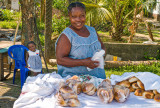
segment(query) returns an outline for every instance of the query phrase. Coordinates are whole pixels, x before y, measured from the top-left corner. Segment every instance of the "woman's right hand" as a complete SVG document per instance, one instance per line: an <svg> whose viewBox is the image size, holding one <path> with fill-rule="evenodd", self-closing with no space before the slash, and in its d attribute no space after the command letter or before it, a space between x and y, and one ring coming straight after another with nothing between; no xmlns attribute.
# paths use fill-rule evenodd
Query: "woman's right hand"
<svg viewBox="0 0 160 108"><path fill-rule="evenodd" d="M90 57L88 58L87 58L83 60L84 64L84 66L88 67L92 69L97 68L99 65L99 61L92 61Z"/></svg>

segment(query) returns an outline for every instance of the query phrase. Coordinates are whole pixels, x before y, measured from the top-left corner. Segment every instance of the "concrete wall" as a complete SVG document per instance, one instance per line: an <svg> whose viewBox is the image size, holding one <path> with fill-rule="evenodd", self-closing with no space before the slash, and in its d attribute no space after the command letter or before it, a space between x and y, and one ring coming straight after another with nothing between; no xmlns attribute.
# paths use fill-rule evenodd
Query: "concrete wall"
<svg viewBox="0 0 160 108"><path fill-rule="evenodd" d="M106 54L109 54L123 58L122 59L122 61L127 61L129 60L134 61L147 60L144 57L146 52L147 54L148 52L148 56L155 57L158 55L157 52L159 49L160 51L160 45L152 45L138 44L118 43L104 43L106 48Z"/></svg>

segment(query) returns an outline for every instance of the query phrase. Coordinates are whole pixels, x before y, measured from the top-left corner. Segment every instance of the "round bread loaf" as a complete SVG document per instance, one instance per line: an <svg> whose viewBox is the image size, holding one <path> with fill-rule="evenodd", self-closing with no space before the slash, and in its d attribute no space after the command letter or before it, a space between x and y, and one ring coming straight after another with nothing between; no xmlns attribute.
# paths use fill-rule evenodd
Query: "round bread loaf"
<svg viewBox="0 0 160 108"><path fill-rule="evenodd" d="M111 81L109 79L105 79L99 84L98 88L105 88L109 86L111 86Z"/></svg>
<svg viewBox="0 0 160 108"><path fill-rule="evenodd" d="M142 96L142 95L144 91L143 89L136 89L134 94L137 96Z"/></svg>
<svg viewBox="0 0 160 108"><path fill-rule="evenodd" d="M139 88L144 89L144 84L139 80L138 79L137 84L139 87Z"/></svg>
<svg viewBox="0 0 160 108"><path fill-rule="evenodd" d="M64 85L58 90L62 93L69 93L73 92L73 91L68 85Z"/></svg>
<svg viewBox="0 0 160 108"><path fill-rule="evenodd" d="M158 94L160 94L156 91L158 90L153 90L153 92L155 95Z"/></svg>
<svg viewBox="0 0 160 108"><path fill-rule="evenodd" d="M80 78L76 75L72 76L72 77L67 79L66 82L70 82L70 80L73 80L80 81Z"/></svg>
<svg viewBox="0 0 160 108"><path fill-rule="evenodd" d="M93 83L88 83L84 82L83 84L82 82L82 89L83 93L85 93L89 95L94 95L96 91L96 88Z"/></svg>
<svg viewBox="0 0 160 108"><path fill-rule="evenodd" d="M130 92L131 91L127 88L123 86L117 85L115 85L114 88L114 98L120 103L124 102L128 99Z"/></svg>
<svg viewBox="0 0 160 108"><path fill-rule="evenodd" d="M68 106L66 101L64 99L60 93L58 93L56 94L57 102L60 106L66 107L67 106Z"/></svg>
<svg viewBox="0 0 160 108"><path fill-rule="evenodd" d="M154 99L156 102L160 102L160 94L156 94L154 97Z"/></svg>
<svg viewBox="0 0 160 108"><path fill-rule="evenodd" d="M135 90L131 85L129 88L130 92L135 92L136 88Z"/></svg>
<svg viewBox="0 0 160 108"><path fill-rule="evenodd" d="M91 96L95 94L97 90L95 86L94 85L93 89L86 93L86 94Z"/></svg>
<svg viewBox="0 0 160 108"><path fill-rule="evenodd" d="M113 89L99 88L97 92L97 94L101 101L105 103L109 103L112 102L112 101L114 97Z"/></svg>
<svg viewBox="0 0 160 108"><path fill-rule="evenodd" d="M144 98L149 99L153 99L154 95L154 93L150 91L144 91L142 95Z"/></svg>
<svg viewBox="0 0 160 108"><path fill-rule="evenodd" d="M129 81L131 83L135 82L139 80L138 78L134 76L134 77L129 78L128 82Z"/></svg>
<svg viewBox="0 0 160 108"><path fill-rule="evenodd" d="M76 80L70 80L67 82L69 87L71 87L76 94L80 94L81 93L82 85L81 87L81 82Z"/></svg>
<svg viewBox="0 0 160 108"><path fill-rule="evenodd" d="M80 103L78 99L76 98L74 99L69 99L67 103L68 105L68 106L72 107L76 107L80 106Z"/></svg>
<svg viewBox="0 0 160 108"><path fill-rule="evenodd" d="M130 82L126 80L120 82L116 85L120 85L128 88L130 87Z"/></svg>
<svg viewBox="0 0 160 108"><path fill-rule="evenodd" d="M135 82L136 83L132 83L132 88L137 89L139 89L139 87L137 83Z"/></svg>
<svg viewBox="0 0 160 108"><path fill-rule="evenodd" d="M74 90L76 94L80 94L82 90L81 82L78 82L74 84L73 89Z"/></svg>
<svg viewBox="0 0 160 108"><path fill-rule="evenodd" d="M82 89L83 93L86 93L92 90L94 87L93 83L89 83L83 82L82 85Z"/></svg>
<svg viewBox="0 0 160 108"><path fill-rule="evenodd" d="M61 94L64 99L71 99L78 98L76 94L73 92L69 93L63 93Z"/></svg>

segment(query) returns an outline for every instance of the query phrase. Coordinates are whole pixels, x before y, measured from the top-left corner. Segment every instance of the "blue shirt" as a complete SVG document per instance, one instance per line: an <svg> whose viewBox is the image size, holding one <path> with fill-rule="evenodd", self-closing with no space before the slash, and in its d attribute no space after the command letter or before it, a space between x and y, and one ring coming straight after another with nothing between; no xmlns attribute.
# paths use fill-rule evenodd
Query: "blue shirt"
<svg viewBox="0 0 160 108"><path fill-rule="evenodd" d="M91 34L87 37L84 37L80 36L70 28L68 26L62 33L66 35L69 40L71 44L71 49L69 55L70 58L75 59L85 59L94 55L94 53L102 49L101 47L101 43L99 42L97 34L95 29L92 27L85 25L88 30L90 33ZM69 67L64 66L60 65L57 65L58 69L58 75L59 73L62 77L66 77L68 75L72 75L70 76L76 75L80 75L89 74L89 75L104 79L106 78L105 71L104 69L96 68L95 68L90 71L87 70L87 67L83 66ZM58 38L55 45L56 47L59 38Z"/></svg>

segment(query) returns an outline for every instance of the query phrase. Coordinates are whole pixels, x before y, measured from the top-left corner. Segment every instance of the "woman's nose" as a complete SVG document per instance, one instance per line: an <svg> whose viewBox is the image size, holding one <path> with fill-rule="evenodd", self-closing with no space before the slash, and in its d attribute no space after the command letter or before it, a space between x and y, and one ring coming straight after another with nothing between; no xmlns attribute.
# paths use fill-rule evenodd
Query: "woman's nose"
<svg viewBox="0 0 160 108"><path fill-rule="evenodd" d="M78 17L77 16L76 21L80 21L81 19L82 18Z"/></svg>

